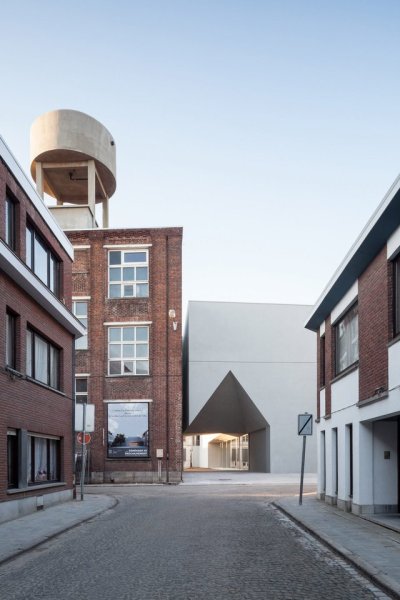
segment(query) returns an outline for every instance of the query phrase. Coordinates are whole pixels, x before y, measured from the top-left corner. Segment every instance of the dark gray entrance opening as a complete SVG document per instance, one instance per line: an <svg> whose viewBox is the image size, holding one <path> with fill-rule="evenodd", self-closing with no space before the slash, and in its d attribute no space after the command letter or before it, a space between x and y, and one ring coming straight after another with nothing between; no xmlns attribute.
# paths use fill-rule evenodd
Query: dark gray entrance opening
<svg viewBox="0 0 400 600"><path fill-rule="evenodd" d="M249 434L249 471L258 472L270 472L270 453L269 424L231 371L229 371L198 414L185 430L184 435L196 435L217 433L238 436Z"/></svg>

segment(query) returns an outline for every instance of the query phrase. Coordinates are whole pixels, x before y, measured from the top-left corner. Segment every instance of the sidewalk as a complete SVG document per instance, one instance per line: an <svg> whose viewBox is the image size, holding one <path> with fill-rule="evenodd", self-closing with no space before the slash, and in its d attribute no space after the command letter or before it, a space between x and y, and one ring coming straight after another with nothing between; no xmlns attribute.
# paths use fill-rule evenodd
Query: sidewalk
<svg viewBox="0 0 400 600"><path fill-rule="evenodd" d="M84 501L74 500L59 504L20 518L0 524L0 564L36 546L57 535L82 523L116 505L116 499L105 495L92 495L86 494Z"/></svg>
<svg viewBox="0 0 400 600"><path fill-rule="evenodd" d="M282 498L272 503L278 508L311 533L359 568L377 584L384 588L396 598L400 598L400 516L371 515L371 519L362 518L340 510L316 499L315 495L304 496L302 507L298 503L298 497Z"/></svg>

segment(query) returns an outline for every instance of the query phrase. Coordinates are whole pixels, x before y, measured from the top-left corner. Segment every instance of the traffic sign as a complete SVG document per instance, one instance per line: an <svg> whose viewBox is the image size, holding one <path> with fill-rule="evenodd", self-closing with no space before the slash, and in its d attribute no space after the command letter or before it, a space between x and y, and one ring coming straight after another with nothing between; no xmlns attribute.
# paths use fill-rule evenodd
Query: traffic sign
<svg viewBox="0 0 400 600"><path fill-rule="evenodd" d="M91 436L90 433L87 433L83 434L83 432L79 432L76 438L78 443L82 445L83 444L84 445L89 444L91 440Z"/></svg>
<svg viewBox="0 0 400 600"><path fill-rule="evenodd" d="M303 414L299 414L298 417L298 435L312 435L312 415L307 413Z"/></svg>

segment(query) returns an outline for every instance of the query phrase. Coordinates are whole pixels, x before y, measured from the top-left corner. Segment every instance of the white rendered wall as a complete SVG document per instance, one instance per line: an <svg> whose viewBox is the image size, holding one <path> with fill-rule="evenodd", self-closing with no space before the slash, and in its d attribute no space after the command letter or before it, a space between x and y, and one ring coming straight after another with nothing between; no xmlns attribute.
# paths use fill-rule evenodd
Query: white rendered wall
<svg viewBox="0 0 400 600"><path fill-rule="evenodd" d="M316 345L315 334L304 329L304 323L310 312L310 306L212 302L190 302L188 320L189 346L189 424L194 419L229 371L233 373L270 425L271 473L300 472L302 440L297 434L297 415L306 411L315 415L316 363ZM306 471L316 472L316 444L314 435L307 440Z"/></svg>

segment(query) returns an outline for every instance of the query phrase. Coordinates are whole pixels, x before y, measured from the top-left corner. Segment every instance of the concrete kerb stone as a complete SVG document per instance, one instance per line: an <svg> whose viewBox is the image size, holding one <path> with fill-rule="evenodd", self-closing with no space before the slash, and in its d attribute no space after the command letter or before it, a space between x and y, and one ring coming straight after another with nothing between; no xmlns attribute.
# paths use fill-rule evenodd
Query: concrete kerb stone
<svg viewBox="0 0 400 600"><path fill-rule="evenodd" d="M91 496L89 502L85 501L73 500L51 507L45 510L0 524L0 566L17 557L66 532L115 507L119 502L116 497L105 496ZM71 509L82 508L84 511L75 515L69 514L62 516L62 511L72 512ZM59 523L55 524L48 519L50 511L52 517L57 513ZM95 501L100 499L100 506L88 508L88 504L93 505ZM39 518L41 527L40 532L36 531Z"/></svg>
<svg viewBox="0 0 400 600"><path fill-rule="evenodd" d="M355 554L333 540L324 534L312 528L288 510L279 504L279 501L275 501L271 504L296 524L302 529L339 555L351 565L355 566L364 575L381 588L388 594L397 600L400 600L400 587L399 583L386 575L365 561Z"/></svg>

